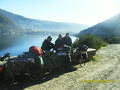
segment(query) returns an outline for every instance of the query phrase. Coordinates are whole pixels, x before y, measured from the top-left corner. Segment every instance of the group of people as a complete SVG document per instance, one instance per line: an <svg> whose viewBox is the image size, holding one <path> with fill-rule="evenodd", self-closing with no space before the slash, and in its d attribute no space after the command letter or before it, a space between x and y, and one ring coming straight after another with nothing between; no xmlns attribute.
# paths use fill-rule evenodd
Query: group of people
<svg viewBox="0 0 120 90"><path fill-rule="evenodd" d="M55 44L52 43L51 40L52 42L52 37L50 36L46 37L48 38L44 40L42 44L41 49L45 51L50 51L52 49L56 51L60 48L61 48L65 45L71 46L72 44L72 40L69 35L69 33L66 33L66 34L63 38L61 34L59 34L57 40L56 39Z"/></svg>

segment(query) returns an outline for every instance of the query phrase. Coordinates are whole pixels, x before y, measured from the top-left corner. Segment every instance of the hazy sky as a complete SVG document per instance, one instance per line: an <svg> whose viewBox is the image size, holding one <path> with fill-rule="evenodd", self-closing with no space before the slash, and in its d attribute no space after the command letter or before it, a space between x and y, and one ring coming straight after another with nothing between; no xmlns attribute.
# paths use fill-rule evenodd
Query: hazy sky
<svg viewBox="0 0 120 90"><path fill-rule="evenodd" d="M92 25L102 21L111 17L112 16L116 15L116 14L120 13L120 0L0 0L0 8L17 14L22 15L26 17L31 18L42 20L48 20L64 22L72 22L76 23Z"/></svg>

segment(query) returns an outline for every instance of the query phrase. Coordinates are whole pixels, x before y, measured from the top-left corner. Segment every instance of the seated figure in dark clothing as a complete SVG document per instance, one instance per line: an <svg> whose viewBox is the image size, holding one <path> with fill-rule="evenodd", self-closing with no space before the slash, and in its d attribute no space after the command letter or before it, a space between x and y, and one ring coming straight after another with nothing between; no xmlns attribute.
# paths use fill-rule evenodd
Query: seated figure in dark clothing
<svg viewBox="0 0 120 90"><path fill-rule="evenodd" d="M47 39L44 40L42 44L41 49L45 51L50 51L53 47L54 49L54 44L51 42L52 38L51 36L48 36Z"/></svg>
<svg viewBox="0 0 120 90"><path fill-rule="evenodd" d="M72 40L69 35L69 33L66 33L65 37L63 39L63 44L66 45L71 46L72 44Z"/></svg>
<svg viewBox="0 0 120 90"><path fill-rule="evenodd" d="M59 33L58 38L55 42L55 50L58 51L58 49L62 48L63 44L63 40L61 39L63 39L61 33L60 35Z"/></svg>

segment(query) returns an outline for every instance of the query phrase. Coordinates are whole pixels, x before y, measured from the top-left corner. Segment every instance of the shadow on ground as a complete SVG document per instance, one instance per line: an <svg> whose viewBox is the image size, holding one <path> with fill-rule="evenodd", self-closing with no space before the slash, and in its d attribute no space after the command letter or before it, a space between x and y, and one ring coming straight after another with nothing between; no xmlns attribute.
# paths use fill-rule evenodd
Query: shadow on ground
<svg viewBox="0 0 120 90"><path fill-rule="evenodd" d="M8 85L10 86L7 85L3 85L1 82L0 86L0 90L21 90L30 86L31 86L43 83L50 80L54 78L56 78L65 73L68 73L76 70L76 68L74 67L68 67L70 68L62 69L57 69L52 72L52 73L44 75L41 79L35 81L31 81L26 79L22 79L24 78L18 80L18 84L14 85Z"/></svg>

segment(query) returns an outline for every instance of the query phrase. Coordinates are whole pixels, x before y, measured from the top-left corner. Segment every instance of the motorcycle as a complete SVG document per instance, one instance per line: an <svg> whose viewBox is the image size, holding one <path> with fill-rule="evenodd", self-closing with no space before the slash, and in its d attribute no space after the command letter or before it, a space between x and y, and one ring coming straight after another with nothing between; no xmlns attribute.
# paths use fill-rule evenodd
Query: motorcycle
<svg viewBox="0 0 120 90"><path fill-rule="evenodd" d="M85 63L90 56L88 52L88 57L87 55L86 57L88 48L86 48L86 51L85 51L80 48L82 47L75 48L69 47L71 46L64 45L64 47L59 49L57 52L51 51L53 52L40 51L42 50L35 46L30 47L30 50L28 52L24 52L23 54L13 57L8 54L8 53L4 55L4 56L0 58L0 80L7 81L5 82L9 83L7 82L12 83L16 80L16 77L24 77L32 81L41 79L45 75L52 73L56 68L64 68L73 66L77 64L80 64L82 67L81 63ZM97 50L93 50L94 52ZM82 52L84 51L84 53ZM94 54L95 56L95 53Z"/></svg>

